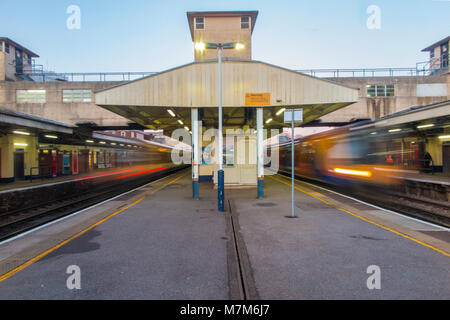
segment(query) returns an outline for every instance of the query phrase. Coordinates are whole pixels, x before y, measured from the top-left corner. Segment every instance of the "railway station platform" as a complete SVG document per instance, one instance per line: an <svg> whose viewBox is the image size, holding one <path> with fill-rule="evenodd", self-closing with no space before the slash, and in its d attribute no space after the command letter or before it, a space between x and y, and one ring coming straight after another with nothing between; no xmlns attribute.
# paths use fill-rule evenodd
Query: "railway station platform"
<svg viewBox="0 0 450 320"><path fill-rule="evenodd" d="M225 214L217 211L217 196L212 183L200 183L200 200L192 200L190 170L184 170L97 206L0 244L0 299L182 299L191 300L242 299L242 291L248 299L450 299L449 259L450 253L450 234L448 229L385 211L326 190L301 182L296 183L296 219L290 219L290 181L282 176L266 176L266 198L256 200L256 189L226 190L227 208ZM69 290L66 285L69 276L66 272L69 266L79 266L81 290ZM381 289L370 290L367 286L370 266L379 267Z"/></svg>

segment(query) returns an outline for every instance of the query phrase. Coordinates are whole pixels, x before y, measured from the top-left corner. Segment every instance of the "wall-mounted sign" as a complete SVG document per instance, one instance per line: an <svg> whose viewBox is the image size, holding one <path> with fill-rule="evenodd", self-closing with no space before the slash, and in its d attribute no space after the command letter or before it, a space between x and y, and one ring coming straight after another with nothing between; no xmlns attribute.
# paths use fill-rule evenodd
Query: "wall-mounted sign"
<svg viewBox="0 0 450 320"><path fill-rule="evenodd" d="M245 105L248 106L265 106L270 105L271 96L270 93L247 93L245 99Z"/></svg>

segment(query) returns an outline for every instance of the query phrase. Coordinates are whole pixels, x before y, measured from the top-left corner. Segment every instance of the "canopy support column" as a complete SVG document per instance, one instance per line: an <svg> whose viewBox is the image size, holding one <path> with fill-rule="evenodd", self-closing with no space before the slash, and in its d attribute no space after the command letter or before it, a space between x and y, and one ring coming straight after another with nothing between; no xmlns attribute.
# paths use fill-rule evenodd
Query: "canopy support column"
<svg viewBox="0 0 450 320"><path fill-rule="evenodd" d="M262 199L264 196L264 160L263 137L264 137L263 130L263 108L257 108L257 167L258 175L257 173L258 183L258 199Z"/></svg>
<svg viewBox="0 0 450 320"><path fill-rule="evenodd" d="M192 108L191 111L192 135L192 180L193 195L193 199L199 199L199 161L200 157L199 152L199 129L198 112L198 108Z"/></svg>

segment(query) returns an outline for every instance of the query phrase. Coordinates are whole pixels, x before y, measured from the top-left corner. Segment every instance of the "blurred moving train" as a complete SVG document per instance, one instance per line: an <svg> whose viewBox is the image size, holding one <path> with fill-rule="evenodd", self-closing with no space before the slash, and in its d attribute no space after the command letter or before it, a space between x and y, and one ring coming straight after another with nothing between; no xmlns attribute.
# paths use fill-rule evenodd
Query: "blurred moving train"
<svg viewBox="0 0 450 320"><path fill-rule="evenodd" d="M379 184L388 185L402 183L402 178L420 175L437 173L444 178L450 176L450 102L424 107L418 107L373 121L363 121L296 140L295 145L295 175L347 187L356 185ZM291 142L272 147L279 150L280 164L280 171L291 172Z"/></svg>

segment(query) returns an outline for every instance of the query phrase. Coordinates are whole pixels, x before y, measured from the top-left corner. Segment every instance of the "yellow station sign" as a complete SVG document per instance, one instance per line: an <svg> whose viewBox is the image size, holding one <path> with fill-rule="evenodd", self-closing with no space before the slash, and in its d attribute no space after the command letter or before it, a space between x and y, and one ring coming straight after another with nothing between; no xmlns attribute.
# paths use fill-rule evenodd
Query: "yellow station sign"
<svg viewBox="0 0 450 320"><path fill-rule="evenodd" d="M245 105L248 106L265 106L270 105L271 96L270 93L247 93L245 99Z"/></svg>

